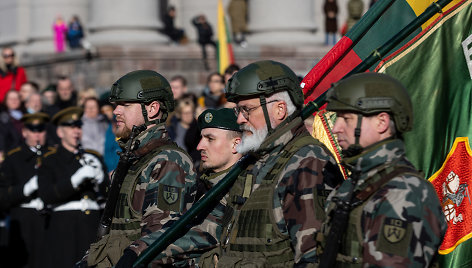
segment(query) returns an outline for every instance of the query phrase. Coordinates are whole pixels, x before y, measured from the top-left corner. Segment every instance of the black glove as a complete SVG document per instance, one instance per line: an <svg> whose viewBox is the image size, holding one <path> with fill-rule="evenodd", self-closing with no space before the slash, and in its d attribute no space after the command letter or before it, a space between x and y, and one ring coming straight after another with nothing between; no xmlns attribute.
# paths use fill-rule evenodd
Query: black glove
<svg viewBox="0 0 472 268"><path fill-rule="evenodd" d="M138 257L136 253L133 250L129 249L125 249L123 255L115 266L115 268L131 268Z"/></svg>

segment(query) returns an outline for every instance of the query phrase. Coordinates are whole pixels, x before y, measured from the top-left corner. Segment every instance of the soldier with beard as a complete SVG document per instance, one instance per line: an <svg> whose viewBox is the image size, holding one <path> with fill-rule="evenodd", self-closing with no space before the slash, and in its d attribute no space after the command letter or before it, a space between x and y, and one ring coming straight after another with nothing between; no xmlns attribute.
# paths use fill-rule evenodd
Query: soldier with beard
<svg viewBox="0 0 472 268"><path fill-rule="evenodd" d="M235 74L229 81L226 94L228 100L238 105L234 108L238 123L243 131L242 139L237 148L238 152L253 154L257 161L242 172L230 192L229 201L235 209L224 216L231 218L224 225L221 241L222 251L217 263L217 267L240 267L244 266L259 267L288 267L296 265L307 265L316 260L314 233L319 229L324 218L324 200L328 194L342 179L334 158L325 147L311 136L305 128L299 112L303 105L304 99L297 77L292 70L282 63L271 61L260 61L248 65Z"/></svg>
<svg viewBox="0 0 472 268"><path fill-rule="evenodd" d="M117 121L116 136L120 138L119 143L122 148L127 148L126 144L133 142L132 151L134 156L119 191L119 200L115 206L110 231L97 242L91 245L88 256L84 258L82 264L87 260L88 266L107 267L130 267L141 253L158 238L159 230L170 225L192 205L195 197L195 184L196 176L190 156L169 139L169 135L165 128L165 122L168 114L174 110L175 104L171 88L167 80L157 72L149 70L139 70L128 73L116 81L111 88L110 101L116 105L114 112ZM136 137L134 141L130 138L134 126L143 129ZM112 180L116 179L114 174Z"/></svg>

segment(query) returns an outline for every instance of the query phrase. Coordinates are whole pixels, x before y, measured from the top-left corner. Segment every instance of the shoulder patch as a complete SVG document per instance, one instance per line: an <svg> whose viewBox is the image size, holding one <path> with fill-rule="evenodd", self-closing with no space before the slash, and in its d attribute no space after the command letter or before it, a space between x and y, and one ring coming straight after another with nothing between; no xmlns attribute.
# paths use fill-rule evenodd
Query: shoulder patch
<svg viewBox="0 0 472 268"><path fill-rule="evenodd" d="M400 256L407 257L408 251L409 246L412 235L412 228L411 224L406 221L394 218L386 217L379 231L377 242L377 247L379 251Z"/></svg>
<svg viewBox="0 0 472 268"><path fill-rule="evenodd" d="M9 156L17 152L21 151L21 146L17 146L19 147L16 147L7 152L7 156Z"/></svg>
<svg viewBox="0 0 472 268"><path fill-rule="evenodd" d="M172 211L181 212L181 197L183 188L160 184L158 190L158 202L157 206L161 209L165 211Z"/></svg>

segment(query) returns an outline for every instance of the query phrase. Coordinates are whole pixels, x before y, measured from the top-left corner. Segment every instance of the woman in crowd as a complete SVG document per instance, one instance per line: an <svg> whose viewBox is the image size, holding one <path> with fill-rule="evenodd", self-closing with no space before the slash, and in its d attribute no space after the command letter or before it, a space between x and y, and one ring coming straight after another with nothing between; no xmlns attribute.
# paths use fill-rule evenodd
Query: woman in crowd
<svg viewBox="0 0 472 268"><path fill-rule="evenodd" d="M99 102L97 98L86 98L83 104L84 112L82 119L83 124L82 127L82 145L84 149L90 149L96 151L102 155L104 154L105 140L105 134L109 126L107 118L102 114L100 112L100 107Z"/></svg>
<svg viewBox="0 0 472 268"><path fill-rule="evenodd" d="M7 92L7 93L1 107L0 118L0 160L2 161L4 155L10 150L20 145L22 141L22 136L21 132L22 126L21 118L26 111L22 105L19 92L15 90L11 90Z"/></svg>

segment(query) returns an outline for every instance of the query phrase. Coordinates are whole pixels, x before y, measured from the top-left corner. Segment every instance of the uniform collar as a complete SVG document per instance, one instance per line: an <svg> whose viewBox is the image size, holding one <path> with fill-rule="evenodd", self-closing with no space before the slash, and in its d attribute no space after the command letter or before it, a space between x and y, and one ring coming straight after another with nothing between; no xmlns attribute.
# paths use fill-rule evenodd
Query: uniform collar
<svg viewBox="0 0 472 268"><path fill-rule="evenodd" d="M261 156L268 153L272 151L281 150L288 142L301 133L306 130L301 117L296 117L295 119L288 123L280 125L275 128L273 133L266 137L266 138L262 143L259 149L254 154Z"/></svg>
<svg viewBox="0 0 472 268"><path fill-rule="evenodd" d="M155 139L166 139L170 138L165 127L165 123L161 123L153 126L143 131L137 136L136 140L140 142L139 143L138 149L152 140ZM127 139L126 141L119 139L118 142L119 146L123 149L127 147L126 146L129 141Z"/></svg>
<svg viewBox="0 0 472 268"><path fill-rule="evenodd" d="M399 159L405 155L404 144L402 140L398 139L389 138L366 147L360 154L350 158L344 159L345 164L360 171L364 173L372 169L385 164L391 163Z"/></svg>

